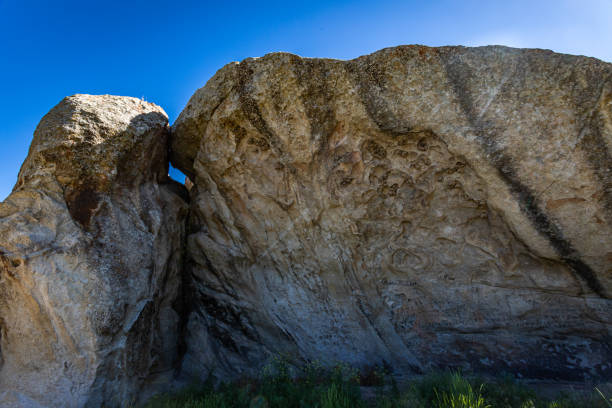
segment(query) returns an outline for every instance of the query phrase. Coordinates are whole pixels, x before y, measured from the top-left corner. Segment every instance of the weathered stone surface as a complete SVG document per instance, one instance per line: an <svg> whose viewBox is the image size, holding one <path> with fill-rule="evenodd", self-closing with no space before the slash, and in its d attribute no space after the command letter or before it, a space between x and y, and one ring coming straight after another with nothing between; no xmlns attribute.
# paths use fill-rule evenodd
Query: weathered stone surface
<svg viewBox="0 0 612 408"><path fill-rule="evenodd" d="M214 366L216 375L233 375L258 367L271 353L284 352L299 358L367 364L385 364L402 374L438 367L463 367L482 372L514 372L531 378L612 378L612 65L590 58L556 54L550 51L487 47L480 48L407 46L388 49L349 61L306 59L282 52L227 65L193 96L173 127L172 162L194 182L187 243L192 303L187 329L187 353L182 366L186 373L203 375Z"/></svg>
<svg viewBox="0 0 612 408"><path fill-rule="evenodd" d="M180 188L168 179L167 147L168 129L166 114L158 106L133 98L106 96L75 95L64 99L44 117L37 128L28 157L22 167L15 190L0 207L0 404L4 407L30 407L122 406L137 397L144 383L172 370L178 359L179 294L184 220L188 209Z"/></svg>
<svg viewBox="0 0 612 408"><path fill-rule="evenodd" d="M227 65L194 95L172 129L170 160L188 176L184 187L168 179L168 120L160 107L133 98L80 95L66 98L42 119L12 195L0 205L0 405L10 407L116 406L143 396L152 385L170 381L180 366L183 380L213 372L225 378L255 371L274 353L331 363L339 360L359 366L382 364L403 375L438 367L462 367L484 373L506 371L533 378L612 380L612 65L590 58L500 47L405 47L387 49L350 61L310 59L279 53Z"/></svg>

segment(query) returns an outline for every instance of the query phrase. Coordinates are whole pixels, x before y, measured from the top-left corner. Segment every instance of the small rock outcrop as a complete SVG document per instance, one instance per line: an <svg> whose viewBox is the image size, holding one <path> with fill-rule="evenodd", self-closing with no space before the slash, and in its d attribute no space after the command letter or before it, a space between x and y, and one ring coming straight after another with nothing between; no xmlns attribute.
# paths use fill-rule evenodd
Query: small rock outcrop
<svg viewBox="0 0 612 408"><path fill-rule="evenodd" d="M193 304L187 326L184 370L198 374L209 368L229 376L258 367L270 354L281 352L304 359L390 367L396 373L416 373L440 367L458 367L485 373L511 372L523 377L574 380L612 377L612 65L590 58L556 54L550 51L487 47L476 48L407 46L387 49L349 61L303 58L282 52L227 65L193 96L173 126L172 162L194 181L187 248Z"/></svg>
<svg viewBox="0 0 612 408"><path fill-rule="evenodd" d="M158 106L131 97L76 95L64 99L43 118L36 130L29 154L19 173L18 182L9 198L0 205L0 405L4 407L51 407L118 406L134 400L145 383L172 371L179 357L178 348L183 231L187 208L182 187L168 179L167 143L169 134L166 113Z"/></svg>

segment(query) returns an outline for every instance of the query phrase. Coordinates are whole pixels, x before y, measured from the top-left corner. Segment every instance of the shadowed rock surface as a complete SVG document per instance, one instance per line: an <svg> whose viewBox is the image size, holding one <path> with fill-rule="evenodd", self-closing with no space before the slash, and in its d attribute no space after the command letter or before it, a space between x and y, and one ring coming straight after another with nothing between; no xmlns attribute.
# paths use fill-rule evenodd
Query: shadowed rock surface
<svg viewBox="0 0 612 408"><path fill-rule="evenodd" d="M385 364L400 375L440 367L460 367L486 373L513 372L525 377L565 379L612 378L612 160L612 65L592 58L556 54L550 51L487 47L476 48L407 46L387 49L349 61L303 58L281 52L226 65L192 98L173 126L171 161L194 181L187 242L192 301L186 336L185 373L204 375L209 368L229 376L257 368L271 353L282 352L300 358L331 362L339 360L359 365Z"/></svg>
<svg viewBox="0 0 612 408"><path fill-rule="evenodd" d="M64 99L43 118L36 131L28 157L23 165L13 192L0 206L0 405L4 407L46 407L115 406L135 399L144 383L172 370L177 361L179 311L176 303L179 292L184 218L187 212L186 203L168 178L167 149L168 127L166 114L161 108L132 97L76 95Z"/></svg>

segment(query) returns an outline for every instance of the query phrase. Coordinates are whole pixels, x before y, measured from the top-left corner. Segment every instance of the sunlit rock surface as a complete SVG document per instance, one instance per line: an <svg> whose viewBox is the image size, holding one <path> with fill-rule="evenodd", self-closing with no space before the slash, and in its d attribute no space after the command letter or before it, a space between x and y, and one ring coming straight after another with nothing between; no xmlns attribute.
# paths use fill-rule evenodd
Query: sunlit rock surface
<svg viewBox="0 0 612 408"><path fill-rule="evenodd" d="M387 49L349 61L302 58L282 52L225 66L193 96L173 127L171 163L185 172L193 183L187 244L191 310L186 331L187 353L183 362L184 373L203 376L212 368L217 376L252 372L273 353L326 362L345 361L359 366L382 364L403 375L440 367L460 367L486 373L512 372L524 377L575 380L612 377L612 78L612 65L599 60L544 51L491 47L476 48L407 46Z"/></svg>
<svg viewBox="0 0 612 408"><path fill-rule="evenodd" d="M388 49L349 61L302 58L282 52L226 65L193 97L170 130L163 109L135 98L80 95L65 98L41 120L13 193L0 206L0 407L122 407L160 390L212 374L224 380L256 373L270 357L281 353L297 364L312 359L328 365L340 361L359 367L382 365L400 377L438 368L461 368L483 374L509 372L521 377L578 381L612 380L612 65L592 58L502 47L463 48L406 46ZM168 160L187 175L185 187L168 179Z"/></svg>
<svg viewBox="0 0 612 408"><path fill-rule="evenodd" d="M28 157L22 167L14 190L0 208L0 407L39 407L122 406L138 397L143 385L171 371L178 358L179 326L183 228L187 208L180 188L168 179L167 146L168 131L167 116L161 108L135 98L108 96L75 95L64 99L44 117L37 128Z"/></svg>

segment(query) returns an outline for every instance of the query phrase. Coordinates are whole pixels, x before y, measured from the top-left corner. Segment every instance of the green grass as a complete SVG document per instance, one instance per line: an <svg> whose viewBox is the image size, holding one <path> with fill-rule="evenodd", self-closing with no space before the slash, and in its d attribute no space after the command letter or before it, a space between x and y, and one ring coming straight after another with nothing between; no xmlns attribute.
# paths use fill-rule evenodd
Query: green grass
<svg viewBox="0 0 612 408"><path fill-rule="evenodd" d="M391 408L612 408L612 400L598 387L588 394L564 393L553 399L544 398L531 388L508 377L490 380L464 375L458 372L445 372L433 373L413 381L399 389L393 378L384 369L376 368L363 373L341 364L328 369L316 363L310 363L298 369L291 367L283 358L275 358L262 372L258 378L243 380L232 383L219 383L212 377L203 384L186 388L177 393L156 396L146 404L145 408L337 408L366 408L370 407ZM361 391L365 385L374 394L363 397Z"/></svg>

